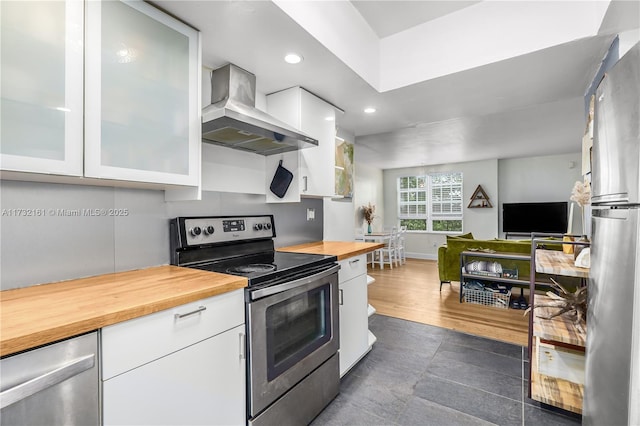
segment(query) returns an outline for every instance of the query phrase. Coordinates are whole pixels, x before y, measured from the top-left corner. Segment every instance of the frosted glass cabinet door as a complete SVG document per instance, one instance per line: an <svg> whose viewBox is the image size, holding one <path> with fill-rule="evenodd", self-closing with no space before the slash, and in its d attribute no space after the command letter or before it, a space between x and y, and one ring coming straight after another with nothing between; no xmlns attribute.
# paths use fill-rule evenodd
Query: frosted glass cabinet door
<svg viewBox="0 0 640 426"><path fill-rule="evenodd" d="M86 92L85 99L85 176L90 177L182 185L198 185L200 155L200 107L199 94L200 68L199 33L142 1L89 1L87 5L87 39L85 53Z"/></svg>
<svg viewBox="0 0 640 426"><path fill-rule="evenodd" d="M64 1L0 1L0 130L0 169L5 170L81 176L83 168L83 2L74 0Z"/></svg>

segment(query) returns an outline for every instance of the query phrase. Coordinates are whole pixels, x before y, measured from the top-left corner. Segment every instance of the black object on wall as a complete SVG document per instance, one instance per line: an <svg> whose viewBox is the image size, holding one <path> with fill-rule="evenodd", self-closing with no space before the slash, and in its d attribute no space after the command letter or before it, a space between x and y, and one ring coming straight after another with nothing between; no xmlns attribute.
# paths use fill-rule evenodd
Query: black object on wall
<svg viewBox="0 0 640 426"><path fill-rule="evenodd" d="M275 194L278 198L283 198L290 185L293 178L293 174L287 169L282 166L282 160L280 160L279 164L271 183L270 188L271 192Z"/></svg>

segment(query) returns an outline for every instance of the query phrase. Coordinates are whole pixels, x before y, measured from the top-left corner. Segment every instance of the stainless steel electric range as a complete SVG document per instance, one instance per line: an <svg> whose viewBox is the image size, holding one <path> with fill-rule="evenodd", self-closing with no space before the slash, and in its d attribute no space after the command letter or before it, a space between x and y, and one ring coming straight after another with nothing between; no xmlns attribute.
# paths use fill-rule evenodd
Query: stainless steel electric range
<svg viewBox="0 0 640 426"><path fill-rule="evenodd" d="M247 420L249 425L307 425L339 392L338 264L335 256L279 252L274 249L275 228L273 215L256 216L192 217L178 217L170 221L171 264L248 277L249 284L245 292L247 340Z"/></svg>

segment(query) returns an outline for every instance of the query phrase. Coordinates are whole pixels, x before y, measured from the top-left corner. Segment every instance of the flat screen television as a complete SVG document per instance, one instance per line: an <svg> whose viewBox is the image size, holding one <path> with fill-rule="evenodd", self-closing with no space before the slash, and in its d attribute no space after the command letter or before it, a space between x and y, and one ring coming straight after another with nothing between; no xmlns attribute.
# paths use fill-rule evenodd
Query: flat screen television
<svg viewBox="0 0 640 426"><path fill-rule="evenodd" d="M534 203L503 203L503 232L508 233L529 233L533 232L556 233L565 233L567 229L568 219L568 202L536 202Z"/></svg>

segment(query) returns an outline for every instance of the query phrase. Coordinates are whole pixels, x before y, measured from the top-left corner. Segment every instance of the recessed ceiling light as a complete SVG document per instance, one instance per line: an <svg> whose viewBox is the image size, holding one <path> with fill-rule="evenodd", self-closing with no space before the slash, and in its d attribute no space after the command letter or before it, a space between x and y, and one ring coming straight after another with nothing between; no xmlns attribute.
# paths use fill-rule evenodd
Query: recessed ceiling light
<svg viewBox="0 0 640 426"><path fill-rule="evenodd" d="M372 107L368 107L364 109L364 112L368 114L372 114L372 113L376 112L376 109Z"/></svg>
<svg viewBox="0 0 640 426"><path fill-rule="evenodd" d="M302 56L295 53L289 53L284 58L287 63L291 64L295 64L299 63L303 60Z"/></svg>

